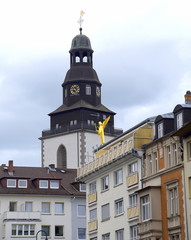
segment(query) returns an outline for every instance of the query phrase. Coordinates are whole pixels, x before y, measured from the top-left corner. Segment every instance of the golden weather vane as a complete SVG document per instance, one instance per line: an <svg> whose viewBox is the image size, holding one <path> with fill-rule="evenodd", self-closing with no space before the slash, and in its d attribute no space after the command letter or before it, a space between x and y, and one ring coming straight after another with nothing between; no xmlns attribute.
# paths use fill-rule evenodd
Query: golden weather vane
<svg viewBox="0 0 191 240"><path fill-rule="evenodd" d="M82 9L80 12L80 17L78 21L78 22L80 26L80 29L84 20L83 17L83 16L85 13Z"/></svg>
<svg viewBox="0 0 191 240"><path fill-rule="evenodd" d="M96 129L96 131L98 134L99 135L100 135L102 146L105 142L104 135L104 130L106 126L110 119L110 116L108 117L102 122L97 123L100 125L98 126L95 125Z"/></svg>

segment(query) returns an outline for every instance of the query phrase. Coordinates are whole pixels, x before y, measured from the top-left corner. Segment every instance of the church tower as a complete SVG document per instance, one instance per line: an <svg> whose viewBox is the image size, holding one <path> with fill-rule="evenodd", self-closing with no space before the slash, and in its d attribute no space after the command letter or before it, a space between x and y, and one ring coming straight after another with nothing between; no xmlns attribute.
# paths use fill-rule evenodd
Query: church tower
<svg viewBox="0 0 191 240"><path fill-rule="evenodd" d="M82 28L80 28L80 34L73 38L70 51L70 68L66 74L65 80L62 85L63 91L63 102L61 106L49 114L50 118L50 130L42 132L41 143L42 141L42 166L47 166L54 163L57 168L77 168L88 162L93 160L92 148L100 145L100 139L95 129L99 121L103 122L110 115L110 119L105 129L105 138L107 142L119 133L114 128L114 112L110 110L101 103L101 82L100 82L96 72L93 68L93 51L91 45L90 39L82 33Z"/></svg>

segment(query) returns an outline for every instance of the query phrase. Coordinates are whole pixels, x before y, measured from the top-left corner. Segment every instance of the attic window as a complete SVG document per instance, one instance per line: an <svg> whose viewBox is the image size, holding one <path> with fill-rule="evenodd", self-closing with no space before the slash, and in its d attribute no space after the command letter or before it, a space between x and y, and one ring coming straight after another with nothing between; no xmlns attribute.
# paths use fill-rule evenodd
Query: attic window
<svg viewBox="0 0 191 240"><path fill-rule="evenodd" d="M18 187L21 188L27 188L27 180L18 180Z"/></svg>
<svg viewBox="0 0 191 240"><path fill-rule="evenodd" d="M183 117L182 113L178 113L180 114L177 114L177 129L180 129L183 125Z"/></svg>
<svg viewBox="0 0 191 240"><path fill-rule="evenodd" d="M86 184L80 184L80 191L82 192L86 192Z"/></svg>
<svg viewBox="0 0 191 240"><path fill-rule="evenodd" d="M164 137L163 136L163 123L160 123L158 126L158 138Z"/></svg>
<svg viewBox="0 0 191 240"><path fill-rule="evenodd" d="M58 189L59 187L59 181L55 180L51 180L53 181L50 181L50 188L53 189Z"/></svg>
<svg viewBox="0 0 191 240"><path fill-rule="evenodd" d="M39 183L39 188L42 188L47 189L48 187L48 180L40 180Z"/></svg>
<svg viewBox="0 0 191 240"><path fill-rule="evenodd" d="M7 179L7 187L10 188L16 188L16 179Z"/></svg>

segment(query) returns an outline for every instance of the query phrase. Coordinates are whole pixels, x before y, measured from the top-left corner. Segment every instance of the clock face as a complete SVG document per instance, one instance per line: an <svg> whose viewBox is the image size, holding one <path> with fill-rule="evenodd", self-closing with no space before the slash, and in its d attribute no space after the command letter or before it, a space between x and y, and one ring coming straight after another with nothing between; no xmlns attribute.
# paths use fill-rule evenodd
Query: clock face
<svg viewBox="0 0 191 240"><path fill-rule="evenodd" d="M80 89L79 85L72 85L70 89L71 94L74 95L78 95L79 91L80 93Z"/></svg>
<svg viewBox="0 0 191 240"><path fill-rule="evenodd" d="M101 91L100 93L100 88L98 87L96 87L96 93L99 98Z"/></svg>

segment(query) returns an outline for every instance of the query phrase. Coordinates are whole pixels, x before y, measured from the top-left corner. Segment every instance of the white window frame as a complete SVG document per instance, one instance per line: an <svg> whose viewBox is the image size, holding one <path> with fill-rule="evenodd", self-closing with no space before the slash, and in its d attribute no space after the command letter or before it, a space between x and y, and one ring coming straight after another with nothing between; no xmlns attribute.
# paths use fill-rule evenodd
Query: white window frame
<svg viewBox="0 0 191 240"><path fill-rule="evenodd" d="M81 183L80 186L80 192L86 192L86 184L85 183Z"/></svg>
<svg viewBox="0 0 191 240"><path fill-rule="evenodd" d="M48 180L39 180L39 188L44 189L48 189ZM45 186L42 185L46 184L45 185Z"/></svg>
<svg viewBox="0 0 191 240"><path fill-rule="evenodd" d="M50 214L51 209L51 205L50 202L42 202L41 205L41 213L44 214ZM45 207L46 204L48 207ZM48 211L45 210L48 209ZM43 205L44 205L44 206L43 207Z"/></svg>
<svg viewBox="0 0 191 240"><path fill-rule="evenodd" d="M121 229L116 231L115 230L116 240L124 240L124 229Z"/></svg>
<svg viewBox="0 0 191 240"><path fill-rule="evenodd" d="M57 215L61 215L64 214L64 202L55 202L55 208L54 206L55 210L55 214Z"/></svg>
<svg viewBox="0 0 191 240"><path fill-rule="evenodd" d="M89 210L89 216L90 222L97 220L97 208L96 208Z"/></svg>
<svg viewBox="0 0 191 240"><path fill-rule="evenodd" d="M157 152L154 152L153 154L155 165L154 163L155 167L155 173L159 172L158 171L158 156Z"/></svg>
<svg viewBox="0 0 191 240"><path fill-rule="evenodd" d="M53 189L59 189L59 181L57 180L51 180L50 183L50 188ZM55 184L56 182L56 186ZM55 185L55 186L54 187L54 185Z"/></svg>
<svg viewBox="0 0 191 240"><path fill-rule="evenodd" d="M89 184L89 193L91 194L96 192L96 181L95 181Z"/></svg>
<svg viewBox="0 0 191 240"><path fill-rule="evenodd" d="M104 191L109 190L109 175L107 175L102 178L101 179L101 191Z"/></svg>
<svg viewBox="0 0 191 240"><path fill-rule="evenodd" d="M25 236L25 237L30 236L34 236L35 234L35 224L12 224L11 229L11 236L17 237L18 236L22 237ZM28 233L26 236L26 231L25 226L29 227L28 228ZM14 234L13 235L13 230L16 233ZM18 233L21 231L21 234ZM32 235L31 233L32 231Z"/></svg>
<svg viewBox="0 0 191 240"><path fill-rule="evenodd" d="M138 239L139 235L138 236L139 230L139 226L137 225L132 225L134 226L130 226L130 234L131 240L135 240Z"/></svg>
<svg viewBox="0 0 191 240"><path fill-rule="evenodd" d="M177 165L178 163L178 152L177 145L175 142L173 145L173 149L174 161L174 165Z"/></svg>
<svg viewBox="0 0 191 240"><path fill-rule="evenodd" d="M16 179L7 179L7 188L16 188ZM12 182L14 184L9 184Z"/></svg>
<svg viewBox="0 0 191 240"><path fill-rule="evenodd" d="M167 156L167 167L171 167L172 165L172 160L171 147L169 144L166 148Z"/></svg>
<svg viewBox="0 0 191 240"><path fill-rule="evenodd" d="M164 137L162 136L164 135L163 128L163 123L159 123L158 126L158 138Z"/></svg>
<svg viewBox="0 0 191 240"><path fill-rule="evenodd" d="M175 216L179 214L179 203L178 188L178 184L176 183L173 184L168 186L168 190L169 202L169 216Z"/></svg>
<svg viewBox="0 0 191 240"><path fill-rule="evenodd" d="M138 205L138 194L136 193L132 193L134 194L130 194L129 197L129 208L130 208L134 207Z"/></svg>
<svg viewBox="0 0 191 240"><path fill-rule="evenodd" d="M180 129L183 125L183 113L182 112L178 114L177 115L177 129Z"/></svg>
<svg viewBox="0 0 191 240"><path fill-rule="evenodd" d="M114 182L115 186L119 185L123 183L123 169L121 168L122 169L118 169L118 170L114 172Z"/></svg>
<svg viewBox="0 0 191 240"><path fill-rule="evenodd" d="M77 235L78 233L77 238L79 240L86 240L86 228L78 228L78 230ZM82 229L83 229L84 232L85 230L84 234L84 238L81 238L79 235L79 230Z"/></svg>
<svg viewBox="0 0 191 240"><path fill-rule="evenodd" d="M143 223L144 221L148 221L150 218L150 196L148 195L144 195L146 196L141 197L141 202L142 218Z"/></svg>
<svg viewBox="0 0 191 240"><path fill-rule="evenodd" d="M33 202L28 201L26 202L25 203L25 212L32 212L33 210ZM27 207L27 205L28 205L28 206Z"/></svg>
<svg viewBox="0 0 191 240"><path fill-rule="evenodd" d="M123 198L122 198L115 200L115 216L116 216L120 215L124 213L124 203Z"/></svg>
<svg viewBox="0 0 191 240"><path fill-rule="evenodd" d="M18 182L18 188L27 188L27 180L23 179L19 179ZM20 185L21 183L25 183L25 185Z"/></svg>
<svg viewBox="0 0 191 240"><path fill-rule="evenodd" d="M110 240L110 233L107 233L105 234L102 235L102 240Z"/></svg>
<svg viewBox="0 0 191 240"><path fill-rule="evenodd" d="M86 205L78 205L77 208L77 216L80 217L86 217Z"/></svg>
<svg viewBox="0 0 191 240"><path fill-rule="evenodd" d="M138 170L138 162L136 161L128 165L128 175L130 175L136 173Z"/></svg>
<svg viewBox="0 0 191 240"><path fill-rule="evenodd" d="M86 95L91 95L91 85L87 84L86 85Z"/></svg>
<svg viewBox="0 0 191 240"><path fill-rule="evenodd" d="M50 225L42 225L41 228L43 231L41 233L41 238L47 235L49 238L51 234L50 235L51 227ZM47 233L45 228L49 229L48 230L48 233ZM46 235L45 233L46 231ZM43 230L43 228L44 228L44 229Z"/></svg>
<svg viewBox="0 0 191 240"><path fill-rule="evenodd" d="M110 217L110 204L108 203L103 205L102 204L101 210L102 208L102 221L108 220Z"/></svg>

